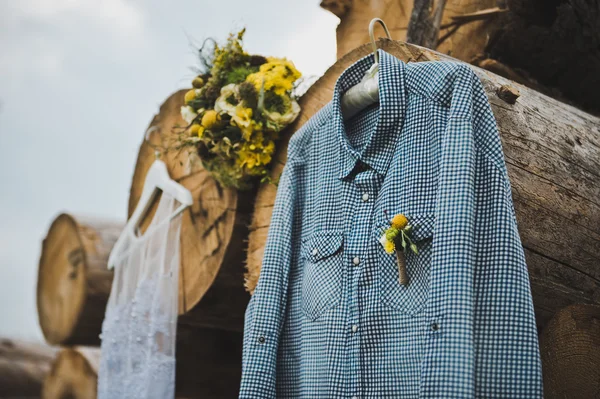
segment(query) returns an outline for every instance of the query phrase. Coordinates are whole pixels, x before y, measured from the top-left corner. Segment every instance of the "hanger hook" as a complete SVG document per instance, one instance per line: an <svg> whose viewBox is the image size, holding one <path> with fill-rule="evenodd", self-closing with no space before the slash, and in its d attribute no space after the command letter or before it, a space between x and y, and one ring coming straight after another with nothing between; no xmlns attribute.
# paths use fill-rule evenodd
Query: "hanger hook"
<svg viewBox="0 0 600 399"><path fill-rule="evenodd" d="M369 33L372 46L375 59L375 64L379 64L379 56L377 50L377 46L374 34L374 31L375 23L379 22L382 26L386 34L388 39L392 39L389 31L386 25L382 19L378 18L373 18L370 23L369 26Z"/></svg>
<svg viewBox="0 0 600 399"><path fill-rule="evenodd" d="M144 139L149 146L155 150L155 159L159 159L161 155L160 150L159 152L158 147L151 143L150 139L150 135L155 132L159 130L159 126L154 125L150 127L149 127L146 132L144 138Z"/></svg>

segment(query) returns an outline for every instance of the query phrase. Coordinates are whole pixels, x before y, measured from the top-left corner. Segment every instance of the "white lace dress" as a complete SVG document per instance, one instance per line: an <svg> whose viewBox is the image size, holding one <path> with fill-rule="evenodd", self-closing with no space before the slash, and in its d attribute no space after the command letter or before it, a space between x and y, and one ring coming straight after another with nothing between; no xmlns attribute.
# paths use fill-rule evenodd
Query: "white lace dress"
<svg viewBox="0 0 600 399"><path fill-rule="evenodd" d="M178 276L181 215L171 221L170 216L178 205L177 201L163 193L156 213L146 234L142 236L134 235L128 237L121 253L117 255L114 278L102 328L101 356L98 380L98 399L147 398L165 399L174 397L175 377L175 347L178 298Z"/></svg>

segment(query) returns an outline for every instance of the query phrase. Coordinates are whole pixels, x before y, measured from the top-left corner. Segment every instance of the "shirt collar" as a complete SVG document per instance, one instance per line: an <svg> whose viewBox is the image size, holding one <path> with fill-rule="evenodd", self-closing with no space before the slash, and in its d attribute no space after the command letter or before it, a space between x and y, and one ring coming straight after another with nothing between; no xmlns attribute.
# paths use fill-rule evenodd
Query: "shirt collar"
<svg viewBox="0 0 600 399"><path fill-rule="evenodd" d="M337 80L334 89L332 101L332 118L340 148L338 152L339 178L343 179L352 171L357 161L360 160L368 165L381 175L385 175L389 166L397 140L394 136L400 129L403 121L406 107L406 64L385 51L378 49L379 59L379 77L378 82L380 102L380 107L377 122L366 144L361 153L352 147L346 133L341 108L341 97L346 90L360 82L366 71L374 64L374 57L372 53L357 61L345 70Z"/></svg>

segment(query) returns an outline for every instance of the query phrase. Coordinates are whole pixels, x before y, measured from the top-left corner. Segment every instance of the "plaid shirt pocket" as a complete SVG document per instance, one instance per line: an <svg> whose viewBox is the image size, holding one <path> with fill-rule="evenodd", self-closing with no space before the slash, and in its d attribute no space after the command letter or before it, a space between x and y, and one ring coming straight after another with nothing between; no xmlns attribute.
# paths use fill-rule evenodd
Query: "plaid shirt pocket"
<svg viewBox="0 0 600 399"><path fill-rule="evenodd" d="M342 248L344 233L340 230L327 230L314 233L302 241L301 256L304 266L302 285L302 310L309 319L316 320L327 310L336 306L340 302L342 282Z"/></svg>
<svg viewBox="0 0 600 399"><path fill-rule="evenodd" d="M418 254L413 253L409 248L405 253L406 265L409 281L407 285L400 284L396 253L388 254L380 245L375 258L377 263L377 275L380 298L383 304L391 308L399 310L407 314L416 315L422 311L427 300L429 291L429 279L432 255L432 239L436 217L432 214L407 215L409 222L413 228L410 234L411 239L418 246ZM389 221L380 221L374 230L378 240L383 231L389 227Z"/></svg>

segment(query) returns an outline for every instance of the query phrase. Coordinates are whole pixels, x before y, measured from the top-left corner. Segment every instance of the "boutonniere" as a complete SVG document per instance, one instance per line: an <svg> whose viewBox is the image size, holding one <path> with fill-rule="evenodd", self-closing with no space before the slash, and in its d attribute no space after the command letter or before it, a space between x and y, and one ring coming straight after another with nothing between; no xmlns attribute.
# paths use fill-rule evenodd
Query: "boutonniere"
<svg viewBox="0 0 600 399"><path fill-rule="evenodd" d="M385 230L379 240L385 251L390 254L395 252L398 266L399 278L400 285L408 285L408 277L406 268L406 264L404 252L408 248L418 255L418 247L411 241L410 234L412 227L404 214L396 214L390 221L390 227ZM384 211L387 217L387 211Z"/></svg>

